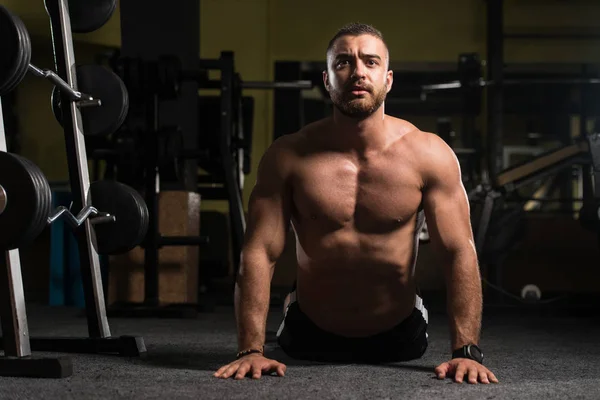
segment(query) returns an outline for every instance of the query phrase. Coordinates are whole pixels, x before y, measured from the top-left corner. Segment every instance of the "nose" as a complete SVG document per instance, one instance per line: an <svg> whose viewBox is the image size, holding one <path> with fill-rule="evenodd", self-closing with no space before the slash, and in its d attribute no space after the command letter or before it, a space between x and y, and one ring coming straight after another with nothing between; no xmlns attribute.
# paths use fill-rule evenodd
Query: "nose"
<svg viewBox="0 0 600 400"><path fill-rule="evenodd" d="M362 60L358 59L355 64L352 76L355 79L360 79L365 77L366 71L366 67L363 62Z"/></svg>

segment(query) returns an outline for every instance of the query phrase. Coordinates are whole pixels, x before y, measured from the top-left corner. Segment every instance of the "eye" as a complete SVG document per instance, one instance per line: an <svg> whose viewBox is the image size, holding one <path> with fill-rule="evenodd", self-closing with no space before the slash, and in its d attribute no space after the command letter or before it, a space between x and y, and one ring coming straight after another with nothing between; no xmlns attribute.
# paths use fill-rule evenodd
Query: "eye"
<svg viewBox="0 0 600 400"><path fill-rule="evenodd" d="M341 60L337 62L336 66L339 67L347 65L350 62L347 60Z"/></svg>
<svg viewBox="0 0 600 400"><path fill-rule="evenodd" d="M367 61L367 64L372 66L377 65L378 65L378 64L377 60L373 59L371 59Z"/></svg>

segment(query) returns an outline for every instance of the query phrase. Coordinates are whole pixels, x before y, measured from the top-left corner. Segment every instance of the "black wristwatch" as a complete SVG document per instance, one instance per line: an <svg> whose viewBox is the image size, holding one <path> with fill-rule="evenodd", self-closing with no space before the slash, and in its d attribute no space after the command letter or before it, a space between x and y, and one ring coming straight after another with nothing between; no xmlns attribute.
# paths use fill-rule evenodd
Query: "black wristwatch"
<svg viewBox="0 0 600 400"><path fill-rule="evenodd" d="M483 354L481 350L477 345L473 344L469 344L462 347L458 349L453 351L452 358L464 358L471 359L478 362L478 363L483 364L483 360L484 358Z"/></svg>

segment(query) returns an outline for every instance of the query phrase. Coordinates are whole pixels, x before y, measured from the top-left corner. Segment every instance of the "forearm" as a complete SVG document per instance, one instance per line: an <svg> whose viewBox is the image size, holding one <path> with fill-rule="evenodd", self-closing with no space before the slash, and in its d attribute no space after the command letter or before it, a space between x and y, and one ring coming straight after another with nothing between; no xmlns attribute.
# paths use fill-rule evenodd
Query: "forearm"
<svg viewBox="0 0 600 400"><path fill-rule="evenodd" d="M259 259L262 257L247 258L242 261L236 284L234 300L235 302L235 310L238 334L238 347L239 351L250 349L261 349L265 342L266 322L269 308L270 296L270 286L272 274L272 266L268 261Z"/></svg>
<svg viewBox="0 0 600 400"><path fill-rule="evenodd" d="M447 311L449 318L451 342L452 351L469 343L478 344L481 326L482 306L482 291L480 274L475 251L468 250L454 254L450 257L446 266Z"/></svg>

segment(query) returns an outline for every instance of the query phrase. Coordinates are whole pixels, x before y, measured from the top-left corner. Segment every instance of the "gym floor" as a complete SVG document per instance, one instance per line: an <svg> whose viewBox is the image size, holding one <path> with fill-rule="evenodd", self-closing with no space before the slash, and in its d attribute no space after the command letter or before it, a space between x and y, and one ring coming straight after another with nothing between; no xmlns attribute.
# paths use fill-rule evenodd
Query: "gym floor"
<svg viewBox="0 0 600 400"><path fill-rule="evenodd" d="M481 343L486 357L486 364L500 380L500 384L484 385L456 384L448 380L441 381L435 378L433 368L447 359L449 342L447 320L442 308L430 310L429 347L424 358L410 362L381 365L324 364L293 361L276 348L275 333L280 321L281 307L273 308L268 320L267 355L287 364L287 375L282 378L267 376L258 381L247 379L241 381L215 379L212 374L221 366L231 360L236 351L236 334L232 306L218 306L213 312L201 313L197 319L133 319L111 318L109 322L113 336L138 335L143 336L148 353L140 359L106 355L71 354L74 372L70 378L60 379L2 378L0 398L55 399L142 399L163 398L224 399L247 398L255 399L316 398L370 399L379 398L510 399L520 398L535 399L600 398L599 362L600 358L600 314L580 312L577 316L514 312L484 312ZM81 310L30 305L27 310L31 336L87 336L87 326ZM49 353L34 352L34 356L49 356Z"/></svg>

